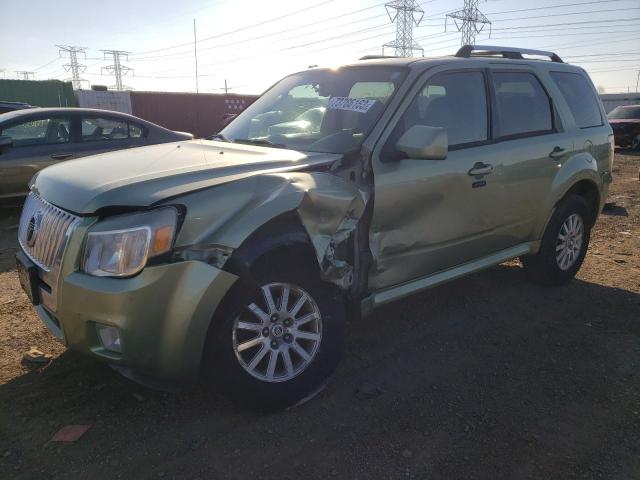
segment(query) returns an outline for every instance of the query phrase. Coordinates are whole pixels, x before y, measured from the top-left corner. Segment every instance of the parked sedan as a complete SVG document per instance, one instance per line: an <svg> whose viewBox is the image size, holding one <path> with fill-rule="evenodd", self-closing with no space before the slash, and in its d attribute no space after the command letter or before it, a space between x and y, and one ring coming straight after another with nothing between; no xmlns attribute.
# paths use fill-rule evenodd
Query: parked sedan
<svg viewBox="0 0 640 480"><path fill-rule="evenodd" d="M133 116L117 112L93 109L65 108L32 108L0 114L0 200L27 195L28 183L34 174L43 168L61 161L120 149L185 140L194 138L190 133L175 132Z"/></svg>
<svg viewBox="0 0 640 480"><path fill-rule="evenodd" d="M26 103L22 102L18 102L0 101L0 114L5 113L12 111L32 108L36 108L35 107Z"/></svg>
<svg viewBox="0 0 640 480"><path fill-rule="evenodd" d="M640 105L631 105L627 106L618 106L608 114L608 119L614 133L615 140L615 144L622 147L630 147L636 150L640 150Z"/></svg>

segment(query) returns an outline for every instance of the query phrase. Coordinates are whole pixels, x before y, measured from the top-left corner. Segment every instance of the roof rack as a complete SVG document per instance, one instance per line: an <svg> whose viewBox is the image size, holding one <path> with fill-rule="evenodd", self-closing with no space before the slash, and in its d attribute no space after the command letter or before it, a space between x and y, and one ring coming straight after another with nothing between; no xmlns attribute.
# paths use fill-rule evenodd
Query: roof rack
<svg viewBox="0 0 640 480"><path fill-rule="evenodd" d="M512 47L491 46L479 45L466 45L461 47L455 55L457 57L468 58L474 56L489 56L502 55L503 58L523 60L523 54L549 57L552 62L565 63L557 54L553 52Z"/></svg>
<svg viewBox="0 0 640 480"><path fill-rule="evenodd" d="M366 55L364 56L359 58L359 60L368 60L377 59L396 58L402 58L397 56L381 55Z"/></svg>

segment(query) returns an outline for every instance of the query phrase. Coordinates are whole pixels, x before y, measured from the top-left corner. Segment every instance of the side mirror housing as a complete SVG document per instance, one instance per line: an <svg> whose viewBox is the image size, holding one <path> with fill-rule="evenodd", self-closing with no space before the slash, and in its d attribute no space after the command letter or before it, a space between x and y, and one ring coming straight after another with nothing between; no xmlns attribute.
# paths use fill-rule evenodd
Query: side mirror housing
<svg viewBox="0 0 640 480"><path fill-rule="evenodd" d="M3 135L0 135L0 153L1 153L13 147L13 141L11 137Z"/></svg>
<svg viewBox="0 0 640 480"><path fill-rule="evenodd" d="M410 159L438 160L442 160L446 159L448 151L448 136L445 128L439 127L434 127L422 125L414 125L405 132L396 143L396 149L401 152L405 153Z"/></svg>

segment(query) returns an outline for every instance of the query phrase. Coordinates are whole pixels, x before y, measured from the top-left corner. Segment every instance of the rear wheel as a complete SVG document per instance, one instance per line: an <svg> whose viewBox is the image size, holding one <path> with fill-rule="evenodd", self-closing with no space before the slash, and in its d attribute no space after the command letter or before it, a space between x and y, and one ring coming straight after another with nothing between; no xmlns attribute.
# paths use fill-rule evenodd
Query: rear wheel
<svg viewBox="0 0 640 480"><path fill-rule="evenodd" d="M282 262L269 262L255 273L256 288L240 287L233 292L216 316L209 334L205 362L205 374L208 379L238 402L260 410L280 409L299 403L319 390L338 364L342 354L345 332L345 304L339 290L332 285L319 281L316 268L306 272L285 265L297 265L295 261L288 259Z"/></svg>
<svg viewBox="0 0 640 480"><path fill-rule="evenodd" d="M522 258L525 270L530 278L538 283L549 285L559 285L569 282L578 272L585 257L589 241L592 215L584 198L577 195L569 195L561 201L551 218L543 236L539 252L535 255L526 256Z"/></svg>

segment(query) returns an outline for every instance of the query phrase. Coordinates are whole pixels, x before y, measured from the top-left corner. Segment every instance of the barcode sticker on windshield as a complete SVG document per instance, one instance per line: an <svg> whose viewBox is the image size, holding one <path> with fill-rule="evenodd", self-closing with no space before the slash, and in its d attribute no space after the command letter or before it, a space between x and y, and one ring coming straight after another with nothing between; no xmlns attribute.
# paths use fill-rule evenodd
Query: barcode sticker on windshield
<svg viewBox="0 0 640 480"><path fill-rule="evenodd" d="M339 97L332 97L328 103L327 108L332 109L351 111L362 113L367 113L371 107L375 104L375 100L361 98Z"/></svg>

